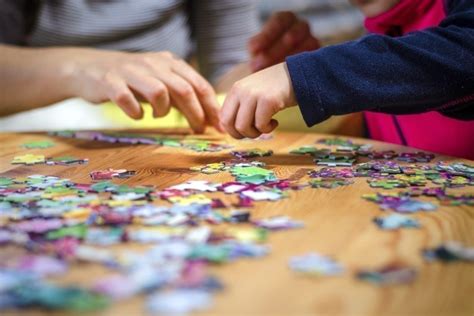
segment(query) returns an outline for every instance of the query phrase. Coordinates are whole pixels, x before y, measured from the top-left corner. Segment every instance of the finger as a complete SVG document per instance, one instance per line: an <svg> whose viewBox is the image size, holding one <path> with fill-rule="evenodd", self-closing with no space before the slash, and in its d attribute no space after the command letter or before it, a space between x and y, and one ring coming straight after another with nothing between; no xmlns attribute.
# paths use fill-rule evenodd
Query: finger
<svg viewBox="0 0 474 316"><path fill-rule="evenodd" d="M294 23L292 27L282 36L281 40L274 42L271 47L264 52L260 53L255 59L255 63L259 65L262 69L270 66L280 62L283 62L286 56L290 55L294 48L306 40L306 38L311 37L309 25L304 21L299 21L296 23Z"/></svg>
<svg viewBox="0 0 474 316"><path fill-rule="evenodd" d="M315 38L311 36L311 37L308 38L294 49L290 54L291 55L307 51L312 51L316 50L320 48L320 44L319 41Z"/></svg>
<svg viewBox="0 0 474 316"><path fill-rule="evenodd" d="M173 71L184 79L191 84L194 89L196 93L205 115L208 123L219 131L223 132L223 128L220 123L219 116L219 106L217 102L217 98L215 94L214 90L207 80L205 79L199 74L190 66L185 62L180 60L176 62L173 68Z"/></svg>
<svg viewBox="0 0 474 316"><path fill-rule="evenodd" d="M303 42L309 37L311 37L311 34L309 24L305 21L300 20L296 23L294 23L290 29L283 35L282 40L285 45L289 48L287 51L291 51L294 47L298 46Z"/></svg>
<svg viewBox="0 0 474 316"><path fill-rule="evenodd" d="M109 77L107 80L107 95L109 99L115 103L130 117L134 119L141 119L143 116L143 111L139 103L136 99L133 94L130 90L125 82L121 79L117 77Z"/></svg>
<svg viewBox="0 0 474 316"><path fill-rule="evenodd" d="M257 100L253 97L249 97L251 98L241 99L235 121L235 128L239 133L241 135L247 137L254 138L259 137L261 133L254 127L255 116L255 112L257 105Z"/></svg>
<svg viewBox="0 0 474 316"><path fill-rule="evenodd" d="M174 106L180 110L186 118L194 132L201 133L205 131L205 115L199 103L198 99L192 86L185 80L176 74L170 73L166 76L160 78L166 85L170 94L171 98L174 102Z"/></svg>
<svg viewBox="0 0 474 316"><path fill-rule="evenodd" d="M234 86L226 98L222 107L220 111L220 119L221 123L227 132L233 137L237 139L244 138L234 127L236 117L239 106L239 100L237 94L236 88Z"/></svg>
<svg viewBox="0 0 474 316"><path fill-rule="evenodd" d="M272 15L262 28L261 32L251 38L248 45L251 55L256 55L260 52L265 50L285 32L296 21L296 17L294 13L287 11L279 12Z"/></svg>
<svg viewBox="0 0 474 316"><path fill-rule="evenodd" d="M278 112L278 108L269 104L267 100L261 99L258 103L255 112L255 126L257 130L261 133L269 133L273 131L278 125L278 121L272 119L273 115L274 115Z"/></svg>
<svg viewBox="0 0 474 316"><path fill-rule="evenodd" d="M170 104L169 95L166 86L159 80L155 78L151 77L147 75L143 75L136 73L129 73L126 78L128 84L133 90L137 92L147 100L151 105L153 109L153 117L161 117L166 116L169 112L170 108Z"/></svg>

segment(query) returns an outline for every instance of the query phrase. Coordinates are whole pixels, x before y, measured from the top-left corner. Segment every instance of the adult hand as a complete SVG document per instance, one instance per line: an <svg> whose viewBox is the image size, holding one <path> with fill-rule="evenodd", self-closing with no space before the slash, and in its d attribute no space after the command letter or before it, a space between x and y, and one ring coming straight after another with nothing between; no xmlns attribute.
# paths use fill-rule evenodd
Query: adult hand
<svg viewBox="0 0 474 316"><path fill-rule="evenodd" d="M251 55L251 66L253 71L257 71L280 62L284 61L285 57L301 52L314 50L320 47L319 41L311 34L309 26L307 22L298 18L294 13L286 11L274 13L265 24L260 32L249 40L249 51Z"/></svg>
<svg viewBox="0 0 474 316"><path fill-rule="evenodd" d="M246 137L255 138L259 136L263 133L268 133L274 130L278 126L278 122L271 118L278 112L288 107L296 105L295 97L286 63L281 63L255 73L235 83L228 94L220 113L221 122L229 134L235 138L240 139Z"/></svg>
<svg viewBox="0 0 474 316"><path fill-rule="evenodd" d="M189 65L169 52L143 53L136 53L114 52L84 49L73 63L73 80L75 95L96 103L110 100L114 102L130 117L136 119L142 118L143 111L138 100L144 100L149 102L153 109L153 117L163 117L170 111L170 105L174 106L184 114L193 130L199 133L204 131L206 125L210 124L222 132L218 117L218 106L214 90L208 82Z"/></svg>

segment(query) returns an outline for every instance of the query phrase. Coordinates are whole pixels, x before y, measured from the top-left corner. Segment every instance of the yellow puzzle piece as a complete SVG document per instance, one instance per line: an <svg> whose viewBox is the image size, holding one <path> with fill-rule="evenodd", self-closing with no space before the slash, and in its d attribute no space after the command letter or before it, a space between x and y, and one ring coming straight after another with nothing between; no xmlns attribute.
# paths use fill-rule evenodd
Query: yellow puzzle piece
<svg viewBox="0 0 474 316"><path fill-rule="evenodd" d="M23 164L27 165L40 164L45 163L45 156L43 155L26 154L26 155L19 156L15 156L12 161L11 163L14 164Z"/></svg>

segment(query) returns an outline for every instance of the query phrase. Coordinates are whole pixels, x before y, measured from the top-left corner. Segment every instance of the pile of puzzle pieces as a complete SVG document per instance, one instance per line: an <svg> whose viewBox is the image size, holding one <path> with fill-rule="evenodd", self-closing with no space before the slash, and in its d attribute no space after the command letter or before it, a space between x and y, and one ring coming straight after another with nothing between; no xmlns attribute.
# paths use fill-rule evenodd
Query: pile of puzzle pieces
<svg viewBox="0 0 474 316"><path fill-rule="evenodd" d="M33 165L37 164L58 165L67 166L79 164L87 164L89 160L86 158L78 158L71 156L63 156L52 158L45 158L45 156L40 154L24 154L26 155L15 156L11 163L14 164Z"/></svg>
<svg viewBox="0 0 474 316"><path fill-rule="evenodd" d="M291 197L291 190L341 188L354 184L358 178L367 178L367 187L383 191L365 194L363 198L379 205L384 214L373 219L376 226L385 231L421 228L423 223L412 214L435 211L439 205L422 199L434 199L444 206L474 205L474 193L455 193L455 189L474 185L474 166L457 162L429 164L435 155L420 152L406 153L372 150L371 146L337 138L317 141L318 146L306 146L295 149L290 153L310 156L320 168L308 172L309 180L304 184L286 179L279 179L266 163L251 159L272 156L272 150L253 149L232 151L228 160L192 167L192 171L208 175L225 172L234 177L233 181L217 183L206 180L192 180L161 189L149 186L130 186L103 180L132 177L136 171L124 169L97 170L89 174L94 183L76 183L67 179L43 175L30 175L23 178L0 176L0 245L15 245L24 251L21 256L0 255L0 309L39 307L50 309L87 311L101 309L116 301L139 295L147 296L146 307L149 312L162 314L182 314L211 307L213 295L224 287L221 281L208 273L208 265L228 263L243 257L261 257L270 253L265 241L272 231L302 228L304 223L284 215L254 220L249 209L257 203L274 202ZM224 151L231 146L208 141L159 135L145 135L105 132L78 132L69 131L51 133L56 136L117 143L157 145L189 149L200 152ZM289 268L299 273L314 276L336 276L345 274L344 265L333 258L315 252L290 258ZM406 265L389 264L378 269L361 269L353 276L361 280L388 285L412 282L417 277L417 270ZM49 278L65 274L74 266L99 263L110 271L86 286L60 285L50 282ZM428 261L473 261L472 250L457 243L445 243L433 249L420 250L420 254ZM70 165L87 163L89 159L80 159L69 156L47 158L43 155L27 154L13 158L12 164L27 164ZM147 245L144 251L118 250L114 246L125 243ZM29 142L24 148L42 149L54 146L52 142ZM235 202L229 205L216 196L223 193L232 197Z"/></svg>
<svg viewBox="0 0 474 316"><path fill-rule="evenodd" d="M312 188L334 188L352 185L357 178L367 178L367 182L371 188L386 190L395 189L399 191L370 193L362 195L364 199L377 203L381 210L389 213L374 218L373 222L382 230L416 229L422 227L419 219L412 216L416 212L434 211L439 207L435 203L419 199L419 197L436 198L441 205L449 206L474 205L474 193L456 192L452 189L474 186L474 167L460 162L428 164L436 157L432 154L422 152L408 153L397 153L393 151L375 151L368 145L356 144L349 140L335 138L318 140L318 147L311 145L300 147L291 151L292 154L305 155L312 157L315 163L324 167L309 172L309 183ZM414 267L388 264L377 270L362 269L355 275L358 279L378 284L397 284L413 282L417 275L417 271ZM427 261L439 260L444 261L457 260L472 261L473 248L468 248L456 242L449 242L430 250L419 251ZM333 270L326 270L334 263L333 259L319 254L311 253L290 259L290 268L298 272L306 271L312 275L312 271L318 271L318 275L333 275ZM363 159L370 159L370 161L355 163ZM343 269L337 269L339 274Z"/></svg>
<svg viewBox="0 0 474 316"><path fill-rule="evenodd" d="M163 298L160 289L165 288L184 301L188 295L203 295L211 299L211 294L223 287L219 280L206 273L208 264L229 262L242 257L258 257L266 255L270 249L264 244L269 231L302 227L302 223L284 216L253 220L248 212L225 208L223 203L215 203L215 199L203 194L221 191L230 194L246 194L250 199L267 189L280 192L290 187L286 183L272 182L267 186L252 184L243 184L238 188L231 188L232 184L220 184L203 181L191 181L159 190L152 187L119 185L111 182L99 182L91 184L78 183L52 176L34 175L24 178L0 177L0 243L21 246L26 252L23 256L2 260L0 264L0 279L3 285L0 294L8 296L10 300L1 308L39 306L50 309L65 309L86 310L106 307L111 301L145 293L149 295L147 306L153 306L152 311L163 312L158 306ZM112 268L110 275L103 275L87 288L72 286L59 286L47 281L47 277L66 273L71 264L97 263ZM106 248L123 243L155 244L144 253L122 252ZM224 229L218 228L221 223L240 225ZM170 201L169 205L160 205L159 201Z"/></svg>
<svg viewBox="0 0 474 316"><path fill-rule="evenodd" d="M190 149L197 152L216 152L231 148L228 144L212 142L211 141L186 137L159 135L143 135L131 133L109 132L87 131L58 131L49 133L54 136L104 142L130 144L140 144L161 146Z"/></svg>

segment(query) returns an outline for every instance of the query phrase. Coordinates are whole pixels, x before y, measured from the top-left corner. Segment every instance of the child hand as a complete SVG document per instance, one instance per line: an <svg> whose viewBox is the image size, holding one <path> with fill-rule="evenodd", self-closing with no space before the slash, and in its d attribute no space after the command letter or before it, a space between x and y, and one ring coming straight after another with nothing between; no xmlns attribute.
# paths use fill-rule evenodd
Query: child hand
<svg viewBox="0 0 474 316"><path fill-rule="evenodd" d="M168 52L142 53L109 52L84 49L75 64L74 78L75 94L91 102L101 102L109 99L114 102L131 118L140 119L143 115L139 100L146 100L152 105L154 117L161 117L166 115L172 105L182 112L195 132L203 132L207 123L222 131L218 116L219 109L214 90L208 82L183 60Z"/></svg>
<svg viewBox="0 0 474 316"><path fill-rule="evenodd" d="M288 107L296 105L295 97L286 63L281 63L260 71L249 76L235 83L226 98L220 113L220 118L223 125L229 134L235 138L240 139L246 137L255 138L259 136L263 133L268 133L274 130L278 126L278 122L271 118L278 112Z"/></svg>
<svg viewBox="0 0 474 316"><path fill-rule="evenodd" d="M306 51L317 50L320 46L319 41L311 35L309 24L305 21L300 19L292 12L285 11L283 12L277 12L272 15L265 24L260 32L249 40L249 50L252 57L250 63L253 71L257 71L280 62L283 62L286 56Z"/></svg>

